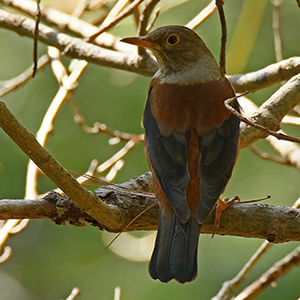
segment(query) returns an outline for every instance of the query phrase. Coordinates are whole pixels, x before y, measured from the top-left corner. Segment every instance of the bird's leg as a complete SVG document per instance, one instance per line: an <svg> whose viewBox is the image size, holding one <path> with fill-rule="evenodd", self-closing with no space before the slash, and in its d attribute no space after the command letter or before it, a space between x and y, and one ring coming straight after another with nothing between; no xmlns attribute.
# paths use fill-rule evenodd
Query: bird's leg
<svg viewBox="0 0 300 300"><path fill-rule="evenodd" d="M269 194L268 196L258 199L241 201L239 197L237 196L234 197L230 199L227 197L222 198L224 199L219 198L217 201L216 208L216 212L214 226L212 236L213 239L216 229L218 229L220 225L221 218L223 211L235 202L244 203L252 203L259 202L263 200L269 199L271 197Z"/></svg>
<svg viewBox="0 0 300 300"><path fill-rule="evenodd" d="M235 202L238 201L240 201L240 197L236 196L230 199L227 197L222 198L224 199L218 198L216 208L216 212L214 226L212 236L213 239L215 232L215 230L219 228L222 214L224 210Z"/></svg>

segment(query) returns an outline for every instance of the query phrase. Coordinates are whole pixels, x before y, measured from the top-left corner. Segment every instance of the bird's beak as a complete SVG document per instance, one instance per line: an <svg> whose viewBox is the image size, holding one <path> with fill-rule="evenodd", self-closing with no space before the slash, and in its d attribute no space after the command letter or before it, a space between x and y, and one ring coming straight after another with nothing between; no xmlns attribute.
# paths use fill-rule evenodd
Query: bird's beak
<svg viewBox="0 0 300 300"><path fill-rule="evenodd" d="M120 41L123 42L127 43L141 47L143 47L147 48L151 50L152 49L158 49L159 47L159 45L155 43L150 42L146 37L140 36L142 37L130 37L121 39Z"/></svg>

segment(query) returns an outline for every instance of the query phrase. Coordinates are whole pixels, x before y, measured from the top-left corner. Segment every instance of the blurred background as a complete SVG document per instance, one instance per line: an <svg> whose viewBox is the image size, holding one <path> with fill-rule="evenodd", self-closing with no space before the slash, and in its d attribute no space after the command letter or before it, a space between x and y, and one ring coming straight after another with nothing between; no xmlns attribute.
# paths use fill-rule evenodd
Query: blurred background
<svg viewBox="0 0 300 300"><path fill-rule="evenodd" d="M0 299L31 299L64 299L76 285L83 293L77 299L113 299L115 287L121 287L121 300L150 299L209 299L217 293L223 282L234 277L262 242L261 240L222 236L201 235L198 255L199 263L199 274L194 282L184 285L173 282L165 284L152 280L148 274L148 259L152 249L155 234L139 232L133 233L119 245L115 244L115 251L107 250L101 257L97 258L114 235L101 232L94 227L77 228L70 225L58 226L47 220L32 220L25 230L9 238L7 244L12 247L12 256L0 266ZM87 122L91 125L98 120L111 128L132 133L142 133L141 120L150 78L89 64L80 78L78 88L71 94ZM227 74L233 74L254 71L275 62L272 22L272 4L265 0L227 0L225 6L228 31ZM242 149L231 180L225 193L229 197L237 195L243 200L258 198L268 195L273 197L265 203L290 207L300 195L299 171L294 168L262 160L249 149ZM56 118L53 130L45 146L65 168L85 173L94 158L103 163L125 144L108 145L110 137L104 134L88 135L74 122L70 105L66 102ZM59 87L49 65L37 73L36 77L18 89L1 98L17 117L31 132L36 133L47 109ZM24 199L26 169L29 160L1 129L0 134L0 199ZM32 62L32 40L0 28L0 80L7 80L23 72ZM295 0L285 0L281 6L280 27L283 49L283 59L299 55L300 43L300 10ZM161 13L153 27L175 24L185 25L210 1L161 0ZM277 282L277 286L270 287L257 299L297 299L300 295L299 279L300 269L296 268ZM114 179L114 183L121 183L148 171L142 143L133 149L124 159L125 164ZM298 245L296 242L274 246L255 267L239 291L251 282ZM196 29L216 57L219 57L220 39L219 16L215 13ZM121 37L136 35L133 18L129 17L110 32ZM42 3L71 14L77 0L44 0ZM248 95L258 105L262 104L280 85ZM47 179L42 176L39 180L39 192L44 193L56 187ZM276 154L264 140L256 143L260 150ZM283 126L287 133L299 136L299 131L290 126ZM47 47L39 43L39 55L47 52ZM63 62L67 65L71 59L64 57ZM137 238L146 237L143 244ZM111 7L114 2L108 2L106 6Z"/></svg>

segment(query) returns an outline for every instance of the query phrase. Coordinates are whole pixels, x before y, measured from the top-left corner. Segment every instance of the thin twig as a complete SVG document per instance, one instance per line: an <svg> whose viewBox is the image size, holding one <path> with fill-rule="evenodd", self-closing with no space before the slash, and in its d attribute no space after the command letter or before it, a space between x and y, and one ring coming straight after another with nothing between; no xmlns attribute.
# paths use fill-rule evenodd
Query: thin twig
<svg viewBox="0 0 300 300"><path fill-rule="evenodd" d="M148 28L149 20L153 11L156 6L160 1L161 0L148 0L148 2L146 3L144 8L141 14L140 19L138 30L138 35L141 36L146 35L148 32Z"/></svg>
<svg viewBox="0 0 300 300"><path fill-rule="evenodd" d="M122 11L130 1L131 0L117 0L113 7L111 8L106 16L103 21L101 25L101 27L104 27L111 23L116 17L116 16L122 12Z"/></svg>
<svg viewBox="0 0 300 300"><path fill-rule="evenodd" d="M144 134L136 134L124 132L117 130L112 129L107 126L106 124L99 122L95 122L93 126L92 127L87 124L78 107L75 103L73 98L69 96L69 102L71 106L74 118L75 123L80 125L80 126L86 133L91 134L95 134L104 133L118 139L118 142L123 141L127 141L134 140L142 142L144 139ZM114 141L115 145L116 141Z"/></svg>
<svg viewBox="0 0 300 300"><path fill-rule="evenodd" d="M114 300L121 300L121 288L120 287L116 287L114 291Z"/></svg>
<svg viewBox="0 0 300 300"><path fill-rule="evenodd" d="M233 299L236 300L254 299L260 294L269 286L278 280L282 276L286 274L294 268L300 264L300 247L298 247L279 261L274 264L271 268L251 284L244 289L239 295Z"/></svg>
<svg viewBox="0 0 300 300"><path fill-rule="evenodd" d="M265 141L269 142L272 147L279 153L283 160L287 162L292 166L297 167L300 171L300 146L297 144L292 142L280 140L272 136L268 136ZM239 102L241 105L243 113L246 117L250 117L255 112L258 110L258 107L249 99L245 97L241 97L240 99L239 97ZM285 116L283 119L284 120Z"/></svg>
<svg viewBox="0 0 300 300"><path fill-rule="evenodd" d="M4 249L3 253L0 256L0 264L4 262L11 256L12 250L10 246L5 246Z"/></svg>
<svg viewBox="0 0 300 300"><path fill-rule="evenodd" d="M266 133L275 137L280 140L284 140L293 142L300 143L300 138L295 137L291 136L278 132L276 132L268 128L253 122L250 120L244 117L236 110L230 105L237 97L232 97L234 98L227 99L224 103L226 107L231 113L237 117L243 122L249 125Z"/></svg>
<svg viewBox="0 0 300 300"><path fill-rule="evenodd" d="M155 202L153 203L147 207L132 219L120 232L115 235L115 236L106 246L99 254L90 266L91 267L109 248L119 237L122 233L127 232L131 225L139 218L148 211L157 205L158 205L158 202Z"/></svg>
<svg viewBox="0 0 300 300"><path fill-rule="evenodd" d="M229 104L237 98L235 97L225 100L225 107L229 110L242 121L248 125L250 125L250 127L241 126L241 133L240 146L244 147L246 143L248 146L260 138L264 138L269 135L275 136L278 140L285 140L293 142L300 143L300 138L292 137L284 134L280 132L276 132L272 129L278 130L282 119L289 111L299 103L300 99L300 73L293 77L284 85L278 90L266 101L261 106L252 118L256 123L242 116ZM260 130L261 134L259 134L255 129ZM266 125L269 127L273 127L270 129L262 125ZM247 136L247 142L245 142L245 136Z"/></svg>
<svg viewBox="0 0 300 300"><path fill-rule="evenodd" d="M217 8L216 4L216 0L212 0L205 8L190 21L186 24L186 28L187 27L194 30L197 26L198 26L212 14Z"/></svg>
<svg viewBox="0 0 300 300"><path fill-rule="evenodd" d="M99 28L73 15L68 14L50 7L45 7L41 3L41 20L45 22L56 26L61 29L67 28L71 32L86 38L99 31ZM101 46L106 48L124 51L125 49L130 50L130 45L118 43L118 38L109 33L104 33L94 41L95 43ZM14 8L30 15L34 17L36 13L36 5L33 1L27 0L15 0L13 1L9 1L8 5Z"/></svg>
<svg viewBox="0 0 300 300"><path fill-rule="evenodd" d="M79 289L80 288L74 287L71 292L70 295L65 299L68 300L73 300L78 297L81 293Z"/></svg>
<svg viewBox="0 0 300 300"><path fill-rule="evenodd" d="M272 244L267 241L265 241L260 247L253 255L240 271L233 279L227 281L222 284L222 287L216 296L211 299L212 300L224 300L229 298L229 294L233 292L246 278L253 267L262 256L272 245Z"/></svg>
<svg viewBox="0 0 300 300"><path fill-rule="evenodd" d="M221 74L224 76L226 72L226 52L227 32L227 28L226 24L225 15L223 7L224 3L224 0L216 0L216 5L218 9L221 25L222 34L221 39L220 61L220 66Z"/></svg>
<svg viewBox="0 0 300 300"><path fill-rule="evenodd" d="M34 33L33 56L33 66L32 77L34 77L38 68L38 43L39 27L41 15L40 2L40 0L36 0L37 8L36 16L36 20Z"/></svg>
<svg viewBox="0 0 300 300"><path fill-rule="evenodd" d="M7 94L13 90L19 87L30 79L32 78L32 71L34 67L33 65L32 65L22 73L19 75L11 79L3 81L0 81L0 97L1 97ZM37 68L38 70L42 68L50 62L50 58L47 54L40 57L37 63Z"/></svg>
<svg viewBox="0 0 300 300"><path fill-rule="evenodd" d="M145 5L145 6L142 12L141 13L138 26L138 36L143 36L147 34L148 32L148 25L150 17L155 7L158 3L161 0L149 0ZM138 54L143 57L144 56L148 56L146 49L143 47L138 47Z"/></svg>
<svg viewBox="0 0 300 300"><path fill-rule="evenodd" d="M116 24L126 17L132 13L134 9L140 5L144 0L135 0L125 9L120 13L112 20L111 19L110 23L104 26L97 32L89 37L90 38L85 39L85 41L90 42L94 41L99 35L115 26Z"/></svg>
<svg viewBox="0 0 300 300"><path fill-rule="evenodd" d="M283 59L282 50L282 46L280 32L280 16L281 4L281 0L271 0L271 1L273 8L273 21L272 25L273 31L274 41L274 45L276 60L278 62L282 60Z"/></svg>
<svg viewBox="0 0 300 300"><path fill-rule="evenodd" d="M119 160L125 156L130 150L138 144L138 142L133 140L129 140L121 149L106 161L100 165L97 169L97 172L102 173L113 165Z"/></svg>
<svg viewBox="0 0 300 300"><path fill-rule="evenodd" d="M272 156L265 152L263 152L257 149L255 146L251 145L249 148L251 149L251 151L261 158L265 160L272 161L270 162L275 162L284 165L291 166L292 164L288 161L285 159L281 157L278 157Z"/></svg>
<svg viewBox="0 0 300 300"><path fill-rule="evenodd" d="M72 14L75 17L79 18L88 8L90 4L91 0L80 0L78 4L75 8Z"/></svg>

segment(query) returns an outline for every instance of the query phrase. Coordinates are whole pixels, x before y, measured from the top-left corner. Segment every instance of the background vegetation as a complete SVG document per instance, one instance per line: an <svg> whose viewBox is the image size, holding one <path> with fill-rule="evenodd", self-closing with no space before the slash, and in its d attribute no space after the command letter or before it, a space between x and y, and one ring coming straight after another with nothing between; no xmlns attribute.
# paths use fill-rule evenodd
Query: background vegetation
<svg viewBox="0 0 300 300"><path fill-rule="evenodd" d="M260 240L220 236L211 237L207 235L201 235L199 249L199 275L193 283L182 285L175 282L164 284L151 279L147 271L148 260L140 262L124 258L109 250L93 263L105 247L102 235L108 235L92 227L80 228L69 226L57 226L48 220L32 220L24 231L16 235L11 235L7 243L12 249L12 256L0 267L0 299L65 299L75 285L83 292L79 299L113 299L115 287L121 287L122 299L209 299L217 293L223 282L234 277L260 244ZM97 121L102 122L112 128L131 133L143 133L141 119L150 78L124 71L89 64L80 78L72 97L89 125ZM276 61L272 25L273 5L267 0L227 0L225 6L228 31L227 74L236 74L258 70ZM272 198L266 203L281 206L291 206L300 195L299 169L263 160L247 148L242 150L232 178L225 193L228 197L238 195L242 200L257 198L270 194ZM125 144L109 145L110 136L104 134L88 135L74 122L70 104L66 101L54 122L54 128L45 146L65 168L84 173L93 159L103 163ZM9 108L32 133L36 132L48 107L57 91L59 85L48 64L23 86L2 97ZM0 136L0 199L24 198L26 172L28 159L2 130ZM32 64L33 39L20 36L11 31L0 28L0 80L7 80L18 75ZM281 4L280 27L283 49L283 59L299 55L300 39L300 10L294 0L286 0ZM186 25L209 1L175 1L161 0L161 12L153 27L172 24ZM300 269L296 268L285 277L279 279L276 286L268 288L258 299L297 299L300 293L299 283ZM149 171L144 155L143 145L139 143L124 159L125 164L114 179L114 183L120 183ZM295 243L287 243L274 246L255 267L239 291L255 279L295 247ZM220 40L219 16L215 13L195 29L217 58L219 56ZM121 37L136 35L135 20L131 15L109 32ZM65 1L48 0L41 3L71 14L78 1L73 0ZM258 106L262 103L280 86L279 84L249 95ZM39 193L43 193L56 187L46 178L42 176L39 180ZM262 150L275 154L274 150L263 140L255 144ZM299 130L285 124L284 129L290 134L299 136ZM83 14L83 18L89 20L97 18L97 11ZM39 54L47 53L47 47L39 42ZM67 67L71 58L63 57L62 61ZM111 8L115 1L107 1L106 7ZM152 246L150 241L146 247L151 254ZM136 232L133 236L140 237L145 233ZM0 8L6 9L6 4L0 4Z"/></svg>

